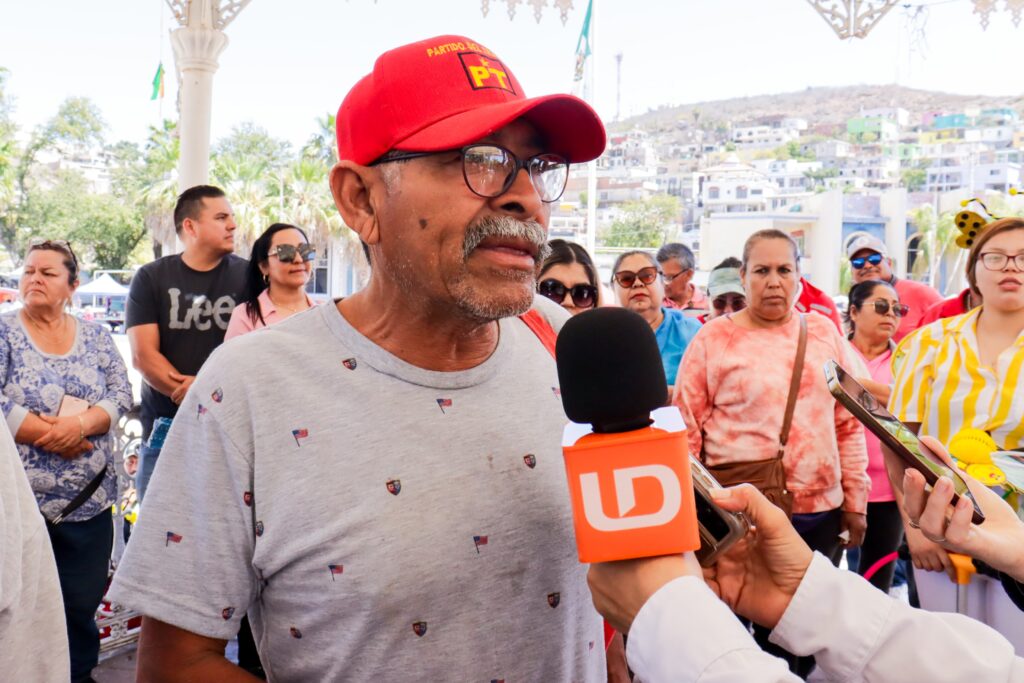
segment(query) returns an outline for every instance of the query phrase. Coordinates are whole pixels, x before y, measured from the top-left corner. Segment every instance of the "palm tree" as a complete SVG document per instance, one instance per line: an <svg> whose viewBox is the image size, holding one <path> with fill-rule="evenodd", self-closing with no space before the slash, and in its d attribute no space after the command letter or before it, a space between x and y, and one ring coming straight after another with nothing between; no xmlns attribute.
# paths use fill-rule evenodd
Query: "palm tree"
<svg viewBox="0 0 1024 683"><path fill-rule="evenodd" d="M152 238L155 258L162 256L162 245L174 243L176 237L173 219L173 210L178 193L177 168L180 155L180 141L176 122L164 119L160 126L151 126L144 151L140 188L136 201L142 215L144 223Z"/></svg>
<svg viewBox="0 0 1024 683"><path fill-rule="evenodd" d="M954 214L949 212L937 216L934 207L930 205L923 205L910 212L911 220L921 236L918 245L918 256L915 260L911 272L915 279L926 280L931 286L936 287L944 261L953 248L957 232L954 220ZM941 283L940 291L945 291L947 283Z"/></svg>

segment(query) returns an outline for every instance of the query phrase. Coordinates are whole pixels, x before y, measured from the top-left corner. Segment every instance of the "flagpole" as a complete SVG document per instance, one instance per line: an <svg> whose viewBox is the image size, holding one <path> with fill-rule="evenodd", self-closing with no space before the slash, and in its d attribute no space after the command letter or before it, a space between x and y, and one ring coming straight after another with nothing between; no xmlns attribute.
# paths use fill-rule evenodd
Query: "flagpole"
<svg viewBox="0 0 1024 683"><path fill-rule="evenodd" d="M597 222L596 212L597 206L597 159L588 162L587 202L587 226L586 249L592 256L596 254ZM585 99L596 109L596 81L597 61L595 16L599 13L595 10L599 0L591 0L590 7L590 29L589 46L590 50L589 69L587 74L586 93Z"/></svg>

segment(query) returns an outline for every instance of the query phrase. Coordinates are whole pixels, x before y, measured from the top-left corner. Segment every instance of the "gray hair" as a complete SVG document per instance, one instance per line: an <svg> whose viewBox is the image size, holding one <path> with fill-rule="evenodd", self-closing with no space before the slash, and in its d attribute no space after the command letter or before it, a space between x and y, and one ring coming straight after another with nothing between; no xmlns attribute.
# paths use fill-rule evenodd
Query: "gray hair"
<svg viewBox="0 0 1024 683"><path fill-rule="evenodd" d="M658 250L656 255L656 259L659 264L664 263L672 259L676 259L680 267L684 271L695 269L695 257L692 251L686 246L680 243L667 243Z"/></svg>

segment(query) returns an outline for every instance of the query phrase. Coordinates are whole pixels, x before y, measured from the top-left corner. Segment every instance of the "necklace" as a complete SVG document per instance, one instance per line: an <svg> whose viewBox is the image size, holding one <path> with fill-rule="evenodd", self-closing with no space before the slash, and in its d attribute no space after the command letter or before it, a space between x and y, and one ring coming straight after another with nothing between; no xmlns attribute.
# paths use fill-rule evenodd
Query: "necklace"
<svg viewBox="0 0 1024 683"><path fill-rule="evenodd" d="M277 309L282 309L289 312L294 314L306 310L308 310L309 306L308 304L300 308L286 306L282 304L275 302L268 292L268 297Z"/></svg>

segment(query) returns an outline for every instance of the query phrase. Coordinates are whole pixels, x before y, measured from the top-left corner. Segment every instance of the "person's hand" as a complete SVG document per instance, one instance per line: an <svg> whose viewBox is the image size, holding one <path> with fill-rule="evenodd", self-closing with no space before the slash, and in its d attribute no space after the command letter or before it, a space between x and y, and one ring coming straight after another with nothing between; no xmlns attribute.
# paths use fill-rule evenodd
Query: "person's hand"
<svg viewBox="0 0 1024 683"><path fill-rule="evenodd" d="M951 579L955 581L955 569L946 551L939 545L927 539L920 530L912 527L905 526L905 535L914 568L919 570L939 572L944 571Z"/></svg>
<svg viewBox="0 0 1024 683"><path fill-rule="evenodd" d="M90 441L87 439L82 439L82 440L66 449L60 451L56 451L57 455L66 460L73 460L87 453L91 452L94 448Z"/></svg>
<svg viewBox="0 0 1024 683"><path fill-rule="evenodd" d="M168 373L171 380L179 382L178 386L174 391L171 396L173 402L180 405L195 379L195 376L189 375L183 375L174 371Z"/></svg>
<svg viewBox="0 0 1024 683"><path fill-rule="evenodd" d="M705 570L705 578L709 585L735 613L768 628L774 628L784 613L804 576L813 556L812 551L795 530L784 512L774 505L756 488L747 483L731 488L710 490L715 503L724 510L745 513L751 523L751 529L747 536L721 556L714 566Z"/></svg>
<svg viewBox="0 0 1024 683"><path fill-rule="evenodd" d="M656 591L674 579L687 575L702 578L701 568L692 552L683 554L591 564L588 574L588 582L595 608L615 629L627 634L638 611Z"/></svg>
<svg viewBox="0 0 1024 683"><path fill-rule="evenodd" d="M867 528L866 514L847 511L843 511L841 521L841 532L849 532L849 537L847 541L842 541L842 545L846 548L860 547L864 540Z"/></svg>
<svg viewBox="0 0 1024 683"><path fill-rule="evenodd" d="M953 482L944 476L939 479L929 493L925 489L925 480L921 473L909 468L904 473L903 483L905 511L911 522L918 525L923 535L950 551L964 554L980 560L1020 581L1024 581L1024 524L1009 505L994 492L962 471L958 472L964 480L985 516L985 520L980 526L972 523L973 506L968 498L962 496L949 515L954 489ZM948 465L954 467L946 449L935 438L921 437L924 444Z"/></svg>
<svg viewBox="0 0 1024 683"><path fill-rule="evenodd" d="M34 447L53 452L61 452L77 444L83 440L83 426L79 416L59 417L40 415L40 419L49 424L51 428L33 443Z"/></svg>

